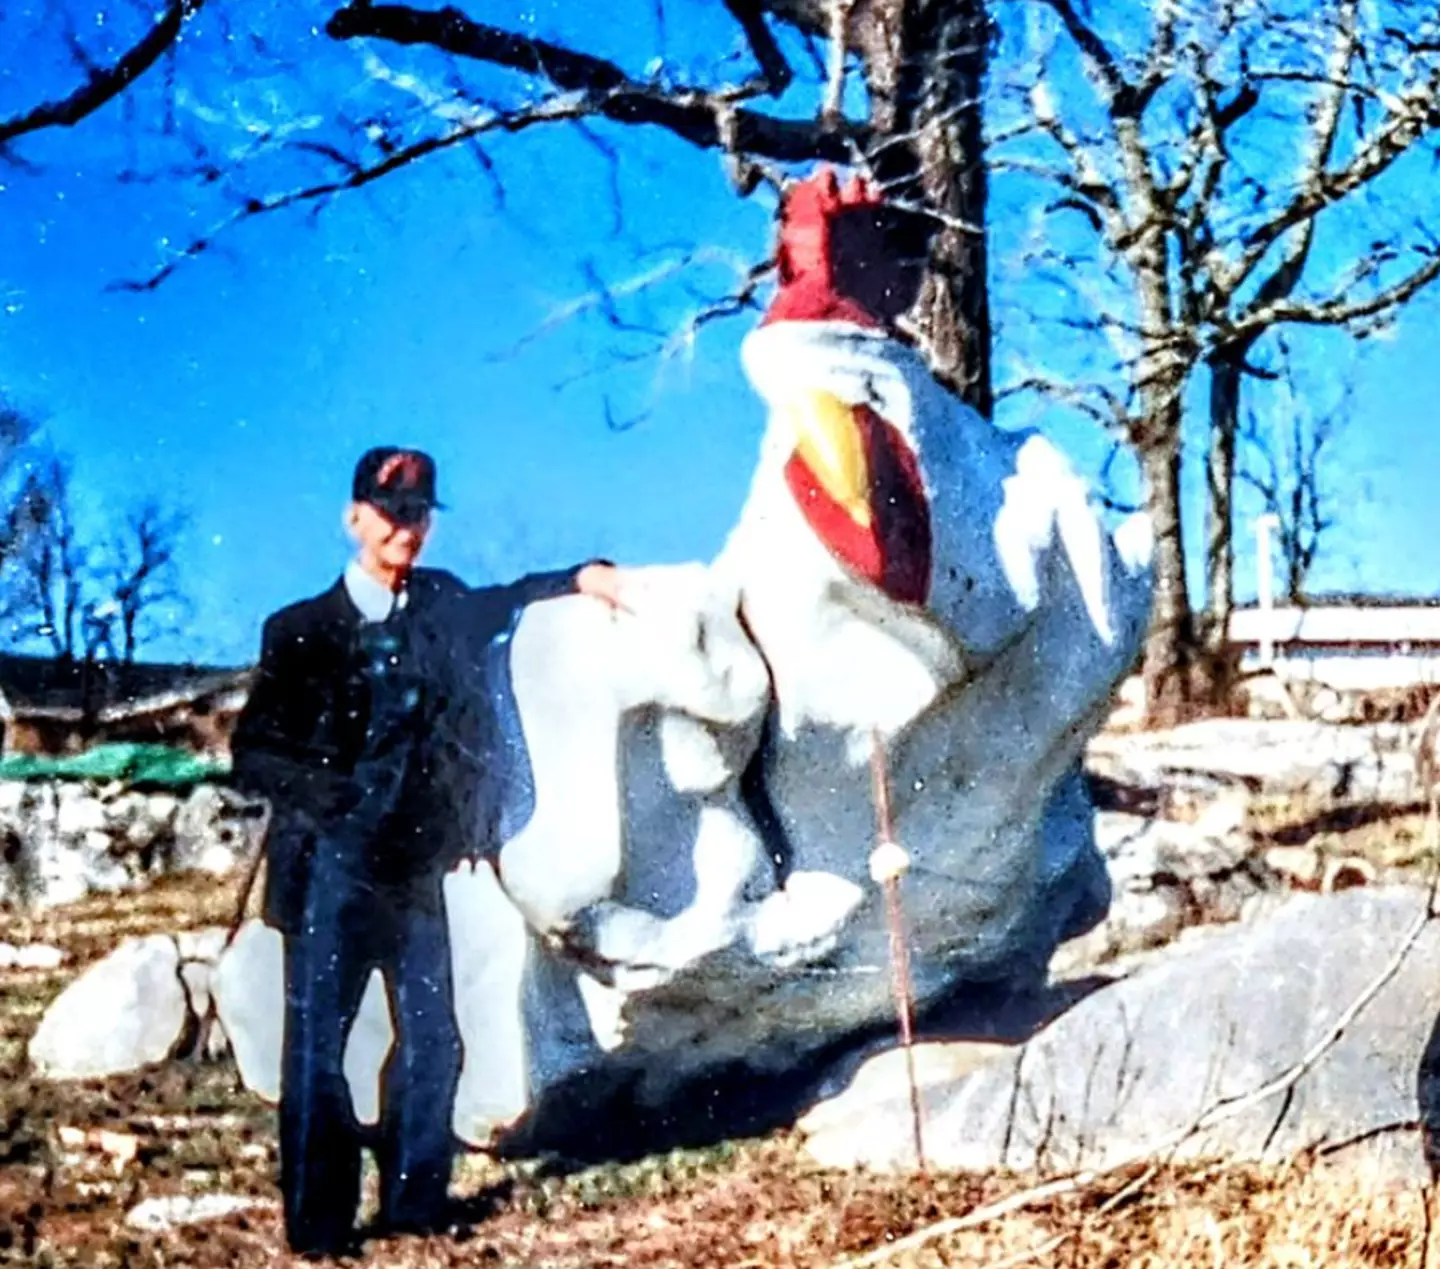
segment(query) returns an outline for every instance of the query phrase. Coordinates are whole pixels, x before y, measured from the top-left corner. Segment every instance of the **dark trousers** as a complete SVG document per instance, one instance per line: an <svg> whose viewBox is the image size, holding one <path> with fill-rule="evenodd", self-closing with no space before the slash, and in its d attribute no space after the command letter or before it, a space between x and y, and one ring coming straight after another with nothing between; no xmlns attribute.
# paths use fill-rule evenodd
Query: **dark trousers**
<svg viewBox="0 0 1440 1269"><path fill-rule="evenodd" d="M302 921L285 939L286 1008L280 1115L280 1169L287 1237L293 1250L327 1252L351 1244L360 1196L361 1149L365 1134L355 1118L343 1069L345 1043L373 968L383 972L396 1037L382 1076L379 1129L374 1142L380 1176L381 1223L390 1228L426 1229L442 1220L455 1147L451 1119L463 1051L455 1018L448 932L437 880L435 902L417 907L338 866L322 838L311 861Z"/></svg>

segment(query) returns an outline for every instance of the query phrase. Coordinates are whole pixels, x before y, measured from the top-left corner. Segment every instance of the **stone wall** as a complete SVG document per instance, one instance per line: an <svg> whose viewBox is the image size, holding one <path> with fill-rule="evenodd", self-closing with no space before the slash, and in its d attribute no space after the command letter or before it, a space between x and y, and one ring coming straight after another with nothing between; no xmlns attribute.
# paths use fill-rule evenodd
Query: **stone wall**
<svg viewBox="0 0 1440 1269"><path fill-rule="evenodd" d="M41 908L77 901L91 894L123 892L170 873L196 870L220 876L232 870L257 848L263 807L218 784L199 784L189 788L144 790L125 785L74 780L0 781L0 905Z"/></svg>

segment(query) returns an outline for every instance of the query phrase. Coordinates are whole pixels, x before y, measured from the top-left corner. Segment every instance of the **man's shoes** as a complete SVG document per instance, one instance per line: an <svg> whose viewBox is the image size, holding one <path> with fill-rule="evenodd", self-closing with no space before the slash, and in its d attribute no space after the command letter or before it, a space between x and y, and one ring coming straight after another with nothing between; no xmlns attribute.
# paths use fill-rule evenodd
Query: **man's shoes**
<svg viewBox="0 0 1440 1269"><path fill-rule="evenodd" d="M292 1240L289 1244L291 1253L308 1262L332 1262L358 1259L363 1253L363 1240L354 1233L342 1237L320 1240Z"/></svg>
<svg viewBox="0 0 1440 1269"><path fill-rule="evenodd" d="M422 1207L380 1212L370 1232L374 1237L427 1237L451 1233L464 1222L459 1206L448 1200L429 1204Z"/></svg>

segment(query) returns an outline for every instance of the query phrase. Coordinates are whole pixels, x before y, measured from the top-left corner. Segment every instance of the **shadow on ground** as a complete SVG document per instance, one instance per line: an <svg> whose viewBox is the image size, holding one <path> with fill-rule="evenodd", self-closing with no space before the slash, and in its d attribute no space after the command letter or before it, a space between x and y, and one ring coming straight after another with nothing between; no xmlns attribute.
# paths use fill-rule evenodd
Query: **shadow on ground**
<svg viewBox="0 0 1440 1269"><path fill-rule="evenodd" d="M641 1096L639 1071L614 1070L580 1074L552 1088L520 1123L497 1143L496 1156L510 1161L540 1159L549 1173L562 1174L604 1163L625 1163L679 1149L700 1149L731 1140L763 1136L792 1126L816 1100L840 1092L865 1060L897 1044L896 1028L885 1026L818 1050L785 1073L736 1063L690 1083L660 1107ZM919 1041L983 1041L1019 1044L1111 979L1097 975L1054 985L1042 991L1018 994L996 989L968 989L928 1009L916 1019L915 1035Z"/></svg>

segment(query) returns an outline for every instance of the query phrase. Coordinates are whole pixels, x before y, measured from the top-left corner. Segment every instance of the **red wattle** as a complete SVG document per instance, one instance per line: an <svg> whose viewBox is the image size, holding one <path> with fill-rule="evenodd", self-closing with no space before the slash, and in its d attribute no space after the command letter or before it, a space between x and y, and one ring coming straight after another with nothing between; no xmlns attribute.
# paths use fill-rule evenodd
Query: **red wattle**
<svg viewBox="0 0 1440 1269"><path fill-rule="evenodd" d="M894 427L865 405L854 408L871 475L871 523L862 526L824 489L809 466L797 453L791 456L784 471L787 484L808 524L842 564L901 603L923 604L928 597L931 569L932 535L927 501L915 456Z"/></svg>

